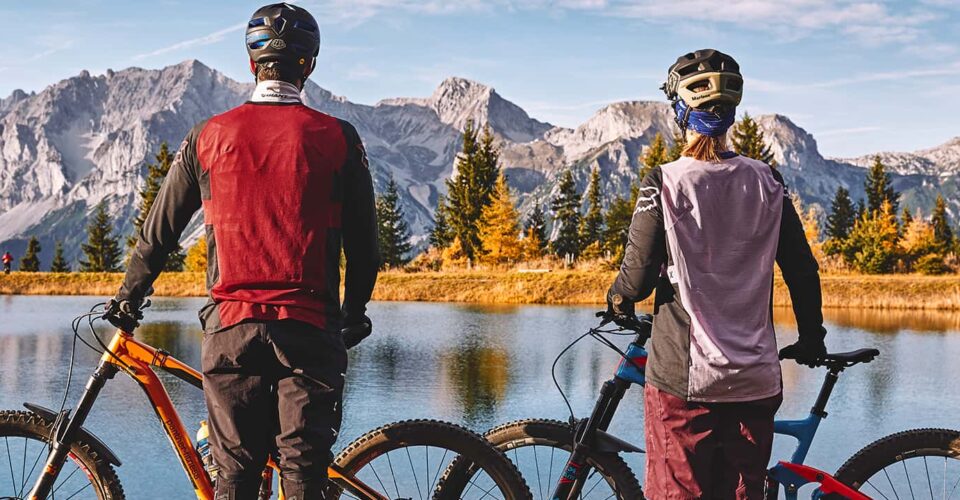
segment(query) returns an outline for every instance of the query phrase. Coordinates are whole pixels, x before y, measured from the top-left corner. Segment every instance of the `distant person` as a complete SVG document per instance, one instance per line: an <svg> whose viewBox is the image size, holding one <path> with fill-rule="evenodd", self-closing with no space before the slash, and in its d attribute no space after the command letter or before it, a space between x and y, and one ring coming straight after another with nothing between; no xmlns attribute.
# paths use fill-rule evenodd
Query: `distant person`
<svg viewBox="0 0 960 500"><path fill-rule="evenodd" d="M195 212L203 207L208 249L208 286L210 299L200 312L204 333L202 348L203 387L209 415L212 456L219 469L216 485L216 499L256 499L269 452L278 451L283 493L298 500L322 498L334 444L341 425L342 394L347 361L346 350L371 333L371 320L364 315L378 274L379 260L373 188L364 147L353 125L306 107L301 100L302 87L315 66L320 43L318 23L305 9L285 3L260 7L247 24L246 45L257 86L247 103L198 124L186 137L141 230L122 287L104 315L127 333L138 325L140 305ZM339 297L341 247L346 258L345 291L342 306ZM266 257L250 260L250 251Z"/></svg>
<svg viewBox="0 0 960 500"><path fill-rule="evenodd" d="M8 251L3 254L2 259L3 269L5 274L9 274L11 271L11 266L14 259L13 255Z"/></svg>
<svg viewBox="0 0 960 500"><path fill-rule="evenodd" d="M818 267L780 173L764 163L728 151L727 130L733 125L744 82L734 58L710 48L681 56L670 69L664 88L687 142L680 159L654 169L643 179L621 269L607 296L610 313L634 314L634 303L647 297L656 289L655 311L645 392L645 429L647 445L645 495L652 500L697 498L762 499L773 437L773 418L782 400L782 382L771 308L774 262L778 263L791 295L800 341L781 350L780 356L811 365L826 355Z"/></svg>

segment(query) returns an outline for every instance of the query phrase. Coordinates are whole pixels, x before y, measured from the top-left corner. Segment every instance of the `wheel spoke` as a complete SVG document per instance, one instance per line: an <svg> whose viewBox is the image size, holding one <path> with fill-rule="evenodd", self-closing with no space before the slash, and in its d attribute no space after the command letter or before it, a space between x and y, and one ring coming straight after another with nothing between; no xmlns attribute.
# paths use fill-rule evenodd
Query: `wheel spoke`
<svg viewBox="0 0 960 500"><path fill-rule="evenodd" d="M434 484L436 484L438 479L444 462L449 450L444 449L444 454L441 459L438 465L437 471L433 480L431 484L430 490L433 491L434 487Z"/></svg>
<svg viewBox="0 0 960 500"><path fill-rule="evenodd" d="M421 491L419 486L419 482L413 464L412 458L410 454L409 447L404 448L408 457L408 461L411 468L411 473L415 481L416 486L418 491L418 494L421 500L423 500L423 495Z"/></svg>
<svg viewBox="0 0 960 500"><path fill-rule="evenodd" d="M902 463L905 473L906 478L908 485L909 491L911 495L911 500L915 500L914 491L913 493L912 485L906 463L906 459L901 462Z"/></svg>
<svg viewBox="0 0 960 500"><path fill-rule="evenodd" d="M25 464L26 466L26 461L28 442L27 437L24 437L24 444L22 457L21 480L19 491L20 489L21 491L26 483L26 479L24 475L26 471Z"/></svg>
<svg viewBox="0 0 960 500"><path fill-rule="evenodd" d="M868 484L872 488L886 500L890 499L872 483L868 480L866 482L867 486Z"/></svg>
<svg viewBox="0 0 960 500"><path fill-rule="evenodd" d="M897 500L899 500L899 497L895 488L891 480L886 468L883 468L884 475L885 475L887 480L890 485L894 495Z"/></svg>
<svg viewBox="0 0 960 500"><path fill-rule="evenodd" d="M31 469L27 476L28 482L31 477L34 471L39 463L39 461L43 454L45 447L41 447L40 452L39 452ZM23 496L23 493L26 492L27 483L21 484L21 489L18 493L18 496Z"/></svg>
<svg viewBox="0 0 960 500"><path fill-rule="evenodd" d="M65 500L69 500L87 488L91 486L91 483L86 483L82 488L65 499Z"/></svg>
<svg viewBox="0 0 960 500"><path fill-rule="evenodd" d="M9 444L8 438L4 437L8 462L10 473L11 481L11 485L15 483L15 478L12 465L12 461Z"/></svg>
<svg viewBox="0 0 960 500"><path fill-rule="evenodd" d="M370 464L371 469L373 472L377 480L381 487L381 491L385 494L389 493L386 487L380 478L372 462Z"/></svg>
<svg viewBox="0 0 960 500"><path fill-rule="evenodd" d="M926 456L924 456L923 459L924 463L924 467L927 479L930 496L931 500L933 499L932 483L931 480Z"/></svg>
<svg viewBox="0 0 960 500"><path fill-rule="evenodd" d="M538 459L538 455L536 452L536 446L533 447L534 455L534 460L536 469L536 473L538 484L538 490L542 498L543 495L543 489L540 474L539 464Z"/></svg>
<svg viewBox="0 0 960 500"><path fill-rule="evenodd" d="M390 452L387 452L386 455L391 474L397 494L397 498L400 498L400 494L395 472L394 471L390 457Z"/></svg>

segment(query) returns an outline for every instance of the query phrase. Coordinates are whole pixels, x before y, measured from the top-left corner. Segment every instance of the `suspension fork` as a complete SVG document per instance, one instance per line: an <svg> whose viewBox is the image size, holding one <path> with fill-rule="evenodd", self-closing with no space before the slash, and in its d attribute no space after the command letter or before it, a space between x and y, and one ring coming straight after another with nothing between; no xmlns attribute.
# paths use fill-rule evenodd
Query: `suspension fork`
<svg viewBox="0 0 960 500"><path fill-rule="evenodd" d="M593 448L596 430L606 431L626 391L632 383L616 378L605 382L601 388L600 395L590 417L585 421L570 423L576 425L574 437L573 449L564 471L560 478L552 498L556 500L564 500L577 498L586 481L589 471L584 462L588 453Z"/></svg>
<svg viewBox="0 0 960 500"><path fill-rule="evenodd" d="M71 445L78 431L84 422L105 383L115 375L119 369L116 365L101 360L98 366L89 379L72 418L63 413L58 417L59 424L54 426L51 449L40 476L27 498L31 500L45 499L49 494L69 453Z"/></svg>

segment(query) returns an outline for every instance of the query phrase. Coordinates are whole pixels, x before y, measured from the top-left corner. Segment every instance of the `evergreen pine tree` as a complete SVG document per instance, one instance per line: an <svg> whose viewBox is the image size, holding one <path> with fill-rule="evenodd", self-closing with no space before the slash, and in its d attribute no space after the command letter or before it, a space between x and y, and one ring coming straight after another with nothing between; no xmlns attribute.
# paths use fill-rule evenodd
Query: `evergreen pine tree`
<svg viewBox="0 0 960 500"><path fill-rule="evenodd" d="M590 183L587 191L588 207L586 215L582 218L579 230L579 242L582 250L594 243L599 243L602 237L604 226L604 220L602 202L601 182L599 168L595 167L591 172Z"/></svg>
<svg viewBox="0 0 960 500"><path fill-rule="evenodd" d="M143 187L139 192L141 199L138 216L134 219L134 233L127 238L127 246L132 250L138 239L140 231L147 218L159 192L163 182L173 163L174 155L170 152L167 142L162 142L159 151L155 156L155 162L147 164L147 176ZM169 254L164 270L178 272L183 271L185 254L179 244L176 249Z"/></svg>
<svg viewBox="0 0 960 500"><path fill-rule="evenodd" d="M632 185L629 197L618 196L609 206L606 217L607 226L603 236L604 245L604 249L614 255L619 256L623 251L626 245L629 229L632 219L639 194L639 189L637 184Z"/></svg>
<svg viewBox="0 0 960 500"><path fill-rule="evenodd" d="M499 153L494 144L494 138L488 126L484 128L483 136L478 139L478 132L469 121L463 133L463 143L462 150L457 159L455 176L447 180L448 194L448 205L447 220L455 237L460 239L463 253L471 260L479 255L480 247L478 224L483 207L488 205L499 171Z"/></svg>
<svg viewBox="0 0 960 500"><path fill-rule="evenodd" d="M535 237L540 251L545 250L548 243L546 216L539 202L538 202L528 217L524 226L525 234L530 234L531 230Z"/></svg>
<svg viewBox="0 0 960 500"><path fill-rule="evenodd" d="M901 223L901 227L905 228L910 225L913 221L914 217L907 205L904 205L901 211L901 218L900 216Z"/></svg>
<svg viewBox="0 0 960 500"><path fill-rule="evenodd" d="M433 211L433 227L430 231L430 246L439 249L447 248L453 241L453 234L447 214L449 210L446 197L441 195L437 200L437 209Z"/></svg>
<svg viewBox="0 0 960 500"><path fill-rule="evenodd" d="M666 162L672 162L678 160L682 155L683 150L686 145L686 140L683 133L678 132L673 135L673 141L666 155Z"/></svg>
<svg viewBox="0 0 960 500"><path fill-rule="evenodd" d="M386 191L377 197L376 205L381 263L382 269L401 266L409 260L407 256L411 249L409 241L410 235L409 227L405 220L399 198L398 186L392 176L388 182Z"/></svg>
<svg viewBox="0 0 960 500"><path fill-rule="evenodd" d="M20 261L19 270L25 272L39 272L40 269L39 254L42 250L38 239L34 236L29 239L27 248L23 256Z"/></svg>
<svg viewBox="0 0 960 500"><path fill-rule="evenodd" d="M581 196L576 189L576 185L571 169L567 168L561 175L558 187L559 192L551 202L551 209L553 213L553 219L558 226L557 237L551 243L551 251L562 258L569 256L576 258L579 254L580 247L578 231L580 224L580 214Z"/></svg>
<svg viewBox="0 0 960 500"><path fill-rule="evenodd" d="M440 249L447 248L452 242L454 237L448 221L448 210L446 198L442 195L438 197L437 206L434 213L434 224L429 236L430 245L435 248Z"/></svg>
<svg viewBox="0 0 960 500"><path fill-rule="evenodd" d="M81 260L81 271L86 272L118 272L121 258L121 251L118 241L113 235L113 221L107 211L105 203L101 202L97 207L93 219L87 227L88 235L88 242L82 245L82 250L86 256L86 260Z"/></svg>
<svg viewBox="0 0 960 500"><path fill-rule="evenodd" d="M501 174L498 178L489 204L484 207L479 224L479 235L483 252L481 259L486 262L497 264L513 262L521 257L522 250L520 238L519 215L514 206L509 188L505 176Z"/></svg>
<svg viewBox="0 0 960 500"><path fill-rule="evenodd" d="M827 238L837 241L842 241L846 240L857 219L857 215L856 210L849 196L849 192L844 187L838 187L834 198L831 205L831 211L827 218L826 226Z"/></svg>
<svg viewBox="0 0 960 500"><path fill-rule="evenodd" d="M69 264L64 257L63 252L63 247L62 242L57 242L55 246L54 255L51 265L50 272L65 273L72 272Z"/></svg>
<svg viewBox="0 0 960 500"><path fill-rule="evenodd" d="M931 223L933 226L934 236L941 253L948 253L953 249L954 243L954 235L947 216L945 201L942 194L938 194L932 214Z"/></svg>
<svg viewBox="0 0 960 500"><path fill-rule="evenodd" d="M762 161L776 168L773 154L770 147L765 141L764 132L760 129L759 125L748 113L744 113L742 117L733 128L732 135L733 148L736 153L751 158Z"/></svg>
<svg viewBox="0 0 960 500"><path fill-rule="evenodd" d="M886 167L879 156L875 156L873 165L869 169L867 177L865 181L865 189L867 196L867 201L866 210L872 213L880 210L884 201L889 201L895 214L898 211L900 195L892 188L890 175L886 171Z"/></svg>
<svg viewBox="0 0 960 500"><path fill-rule="evenodd" d="M654 168L668 162L668 151L663 137L661 133L657 132L646 153L643 159L643 164L638 175L641 180Z"/></svg>
<svg viewBox="0 0 960 500"><path fill-rule="evenodd" d="M843 248L843 256L847 264L864 273L873 274L888 273L892 271L897 260L899 235L896 215L889 200L884 200L879 210L871 213L865 213L863 217L857 221Z"/></svg>

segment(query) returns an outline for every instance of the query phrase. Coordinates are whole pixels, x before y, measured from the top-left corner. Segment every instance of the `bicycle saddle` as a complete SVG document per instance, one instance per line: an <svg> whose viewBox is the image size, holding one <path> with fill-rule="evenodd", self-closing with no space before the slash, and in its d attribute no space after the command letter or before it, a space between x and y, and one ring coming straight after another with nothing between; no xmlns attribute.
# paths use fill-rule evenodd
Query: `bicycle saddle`
<svg viewBox="0 0 960 500"><path fill-rule="evenodd" d="M852 366L861 363L869 363L881 353L878 349L860 349L854 351L839 353L829 353L824 358L824 364L837 363L842 364L845 366Z"/></svg>

